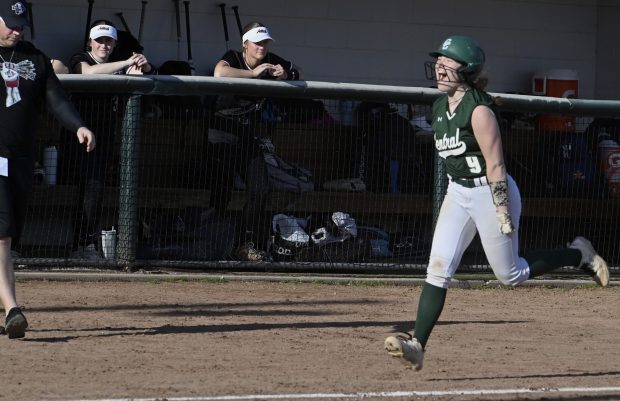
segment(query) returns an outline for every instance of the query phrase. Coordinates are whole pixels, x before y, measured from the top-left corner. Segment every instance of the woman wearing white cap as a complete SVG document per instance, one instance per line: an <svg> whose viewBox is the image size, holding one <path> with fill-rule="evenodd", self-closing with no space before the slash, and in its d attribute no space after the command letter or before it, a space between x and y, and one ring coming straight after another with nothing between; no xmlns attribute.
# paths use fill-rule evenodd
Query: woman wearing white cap
<svg viewBox="0 0 620 401"><path fill-rule="evenodd" d="M78 153L74 145L68 144L66 157L71 160L61 164L67 166L75 163L76 157L80 167L80 175L74 178L78 181L78 195L81 209L75 217L74 228L73 257L83 259L98 259L102 257L99 251L99 216L106 174L113 159L116 128L123 112L122 98L115 94L74 94L73 99L87 122L91 124L98 134L98 150L85 156ZM125 74L140 75L149 73L154 69L143 54L134 53L126 59L115 61L113 52L119 43L117 29L109 20L96 20L91 26L86 50L73 55L69 62L69 69L72 73L83 74Z"/></svg>
<svg viewBox="0 0 620 401"><path fill-rule="evenodd" d="M258 78L263 79L298 80L302 78L302 72L301 68L275 54L268 51L269 45L275 41L271 36L268 28L258 22L252 22L244 27L242 37L242 51L229 50L215 66L214 77Z"/></svg>
<svg viewBox="0 0 620 401"><path fill-rule="evenodd" d="M94 22L91 27L87 47L88 51L75 54L70 61L70 69L72 73L91 74L136 74L151 73L152 67L143 54L133 53L127 60L111 61L110 58L117 44L118 36L116 27L110 22L106 20L99 20Z"/></svg>
<svg viewBox="0 0 620 401"><path fill-rule="evenodd" d="M240 260L259 261L267 259L266 251L271 220L265 211L270 191L266 164L263 155L260 128L256 123L261 120L261 111L253 106L248 113L235 119L216 116L210 127L234 134L238 139L237 145L223 144L210 145L216 171L212 173L211 195L210 206L223 213L231 199L234 186L235 171L244 179L247 190L247 200L243 210L241 227L238 240L239 246L233 256ZM242 51L230 50L217 62L214 71L214 77L271 79L282 80L298 80L302 78L301 68L273 53L267 49L274 40L265 26L258 22L252 22L242 29ZM229 99L221 95L216 106L220 109L242 107L261 103L261 99L251 98L239 98Z"/></svg>

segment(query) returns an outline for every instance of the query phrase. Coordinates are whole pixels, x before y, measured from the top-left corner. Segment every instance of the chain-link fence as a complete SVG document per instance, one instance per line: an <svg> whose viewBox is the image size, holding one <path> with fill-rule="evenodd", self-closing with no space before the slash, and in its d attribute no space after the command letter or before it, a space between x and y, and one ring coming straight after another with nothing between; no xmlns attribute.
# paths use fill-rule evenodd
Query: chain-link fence
<svg viewBox="0 0 620 401"><path fill-rule="evenodd" d="M398 271L425 268L432 238L433 218L445 189L441 164L436 161L430 122L430 105L439 93L430 89L318 83L264 83L253 80L160 77L140 78L64 76L63 80L82 116L97 135L97 149L88 155L72 134L59 127L49 115L41 122L33 192L24 233L14 242L19 262L30 265L167 266L219 269L321 269ZM576 235L588 236L611 265L619 266L620 172L620 121L609 117L620 115L620 103L502 95L502 136L508 170L520 186L523 200L521 248L562 247ZM487 261L476 238L464 258L463 265L485 269Z"/></svg>

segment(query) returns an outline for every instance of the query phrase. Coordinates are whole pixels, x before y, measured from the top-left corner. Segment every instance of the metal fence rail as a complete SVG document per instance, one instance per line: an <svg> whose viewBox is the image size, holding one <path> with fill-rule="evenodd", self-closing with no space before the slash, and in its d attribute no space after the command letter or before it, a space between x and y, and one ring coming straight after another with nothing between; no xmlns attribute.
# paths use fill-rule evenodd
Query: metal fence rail
<svg viewBox="0 0 620 401"><path fill-rule="evenodd" d="M425 268L432 235L433 218L446 186L435 184L434 175L442 176L441 165L434 157L434 143L428 124L430 105L439 94L435 89L315 82L270 82L255 80L170 76L136 77L63 75L61 79L99 141L95 155L85 156L71 133L65 131L49 116L43 119L37 149L40 156L26 227L15 245L19 263L31 265L82 265L120 267L165 266L217 269L241 269L366 270L396 272ZM523 199L521 247L561 247L576 234L589 237L612 266L619 266L620 175L619 170L620 128L620 102L499 94L503 140L508 170L519 184ZM256 155L243 150L240 141L256 137L269 170L269 194L240 171L257 171L251 162ZM337 237L344 232L333 225L334 212L348 213L359 235L325 246L303 241L302 234ZM256 241L271 256L271 262L242 261L236 255L237 246ZM484 270L487 262L476 239L463 259L464 266ZM112 249L102 249L102 231L117 233ZM289 242L275 231L287 231ZM253 226L252 237L241 228ZM223 104L236 96L234 107ZM247 102L240 110L238 97ZM248 212L248 205L260 205Z"/></svg>

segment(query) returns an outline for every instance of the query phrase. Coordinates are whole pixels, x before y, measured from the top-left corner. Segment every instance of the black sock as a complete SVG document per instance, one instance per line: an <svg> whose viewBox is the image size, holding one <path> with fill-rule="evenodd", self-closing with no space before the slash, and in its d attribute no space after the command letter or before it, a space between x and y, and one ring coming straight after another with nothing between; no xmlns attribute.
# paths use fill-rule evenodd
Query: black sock
<svg viewBox="0 0 620 401"><path fill-rule="evenodd" d="M524 256L530 267L530 278L538 276L564 266L579 266L582 256L581 252L577 249L565 248L550 250L535 250L527 251Z"/></svg>
<svg viewBox="0 0 620 401"><path fill-rule="evenodd" d="M425 283L419 301L416 320L415 323L415 332L414 337L419 341L423 348L425 348L427 341L443 309L447 292L447 289L437 287L428 283Z"/></svg>

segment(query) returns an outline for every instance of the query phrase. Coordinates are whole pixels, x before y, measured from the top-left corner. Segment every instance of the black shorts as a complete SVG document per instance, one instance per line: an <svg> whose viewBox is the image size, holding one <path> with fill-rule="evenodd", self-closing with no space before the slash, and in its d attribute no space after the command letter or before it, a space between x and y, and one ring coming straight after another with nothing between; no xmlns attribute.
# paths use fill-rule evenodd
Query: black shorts
<svg viewBox="0 0 620 401"><path fill-rule="evenodd" d="M26 212L32 188L34 161L29 158L15 158L8 161L8 177L0 176L0 238L11 237L18 238L21 232L26 216Z"/></svg>

